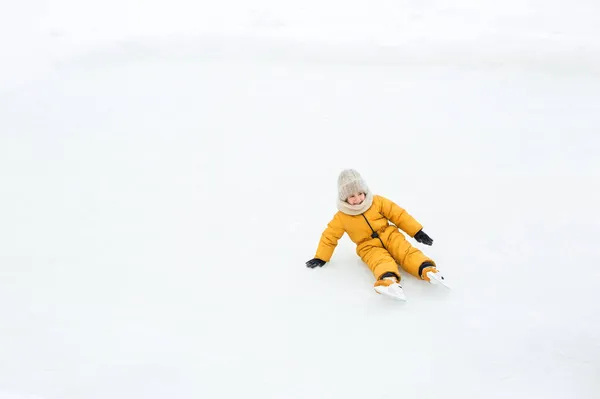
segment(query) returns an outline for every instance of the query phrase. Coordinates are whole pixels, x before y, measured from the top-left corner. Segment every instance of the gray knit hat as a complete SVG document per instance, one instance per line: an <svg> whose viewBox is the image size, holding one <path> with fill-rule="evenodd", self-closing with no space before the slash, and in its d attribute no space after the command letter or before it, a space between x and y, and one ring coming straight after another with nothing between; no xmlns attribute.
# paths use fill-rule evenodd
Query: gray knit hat
<svg viewBox="0 0 600 399"><path fill-rule="evenodd" d="M340 201L345 201L352 195L356 193L363 193L367 194L369 190L367 184L361 176L356 170L352 169L344 169L340 174L338 178L338 193Z"/></svg>

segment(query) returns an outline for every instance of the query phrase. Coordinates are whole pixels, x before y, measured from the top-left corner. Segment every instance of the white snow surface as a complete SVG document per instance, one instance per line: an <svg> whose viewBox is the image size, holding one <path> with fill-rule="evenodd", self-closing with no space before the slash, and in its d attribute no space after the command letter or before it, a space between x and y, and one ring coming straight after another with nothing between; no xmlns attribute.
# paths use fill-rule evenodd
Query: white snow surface
<svg viewBox="0 0 600 399"><path fill-rule="evenodd" d="M593 1L315 1L147 1L133 0L93 2L27 0L3 4L0 17L0 399L163 398L565 398L596 399L600 397L600 253L597 242L600 232L600 5ZM336 175L346 167L357 168L373 190L406 208L435 240L432 248L410 241L438 262L453 289L429 285L402 272L406 304L386 298L374 292L373 278L345 235L328 265L311 271L303 264L314 255L321 233L335 212Z"/></svg>

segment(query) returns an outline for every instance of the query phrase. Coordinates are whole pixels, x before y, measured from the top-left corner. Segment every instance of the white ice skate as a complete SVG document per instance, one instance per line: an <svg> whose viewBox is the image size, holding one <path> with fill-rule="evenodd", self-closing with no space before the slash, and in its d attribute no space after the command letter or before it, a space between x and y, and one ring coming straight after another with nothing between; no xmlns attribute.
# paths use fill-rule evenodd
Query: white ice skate
<svg viewBox="0 0 600 399"><path fill-rule="evenodd" d="M402 301L406 301L406 297L400 284L393 279L384 279L378 281L374 287L375 291L379 293L393 298Z"/></svg>
<svg viewBox="0 0 600 399"><path fill-rule="evenodd" d="M426 273L430 283L436 285L441 285L445 287L450 289L451 288L445 280L443 276L439 271L435 272L430 271Z"/></svg>

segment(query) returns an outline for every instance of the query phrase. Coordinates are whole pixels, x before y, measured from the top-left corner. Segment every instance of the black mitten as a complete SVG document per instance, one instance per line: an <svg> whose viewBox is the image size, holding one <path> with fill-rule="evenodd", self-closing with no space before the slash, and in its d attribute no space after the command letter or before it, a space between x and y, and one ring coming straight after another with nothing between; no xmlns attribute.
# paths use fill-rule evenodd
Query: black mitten
<svg viewBox="0 0 600 399"><path fill-rule="evenodd" d="M415 240L426 245L432 246L433 240L422 230L421 230L414 235Z"/></svg>
<svg viewBox="0 0 600 399"><path fill-rule="evenodd" d="M314 268L318 266L318 267L322 267L326 262L318 258L314 258L306 262L306 266L310 268Z"/></svg>

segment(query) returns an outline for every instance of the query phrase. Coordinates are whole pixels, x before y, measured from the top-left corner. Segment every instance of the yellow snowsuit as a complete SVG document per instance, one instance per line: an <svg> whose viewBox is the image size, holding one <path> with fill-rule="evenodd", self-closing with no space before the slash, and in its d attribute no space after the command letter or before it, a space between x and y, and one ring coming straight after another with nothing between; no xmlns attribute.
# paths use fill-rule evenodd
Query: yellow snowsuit
<svg viewBox="0 0 600 399"><path fill-rule="evenodd" d="M406 271L419 279L419 267L423 262L428 261L435 265L435 262L410 244L399 230L400 229L412 237L423 227L417 221L402 208L388 199L378 195L374 195L371 207L362 214L353 217L338 210L322 234L315 257L329 263L339 239L346 233L353 242L357 245L356 252L372 271L376 279L387 272L392 272L400 277L398 271L397 263ZM378 234L379 238L372 238L373 232Z"/></svg>

